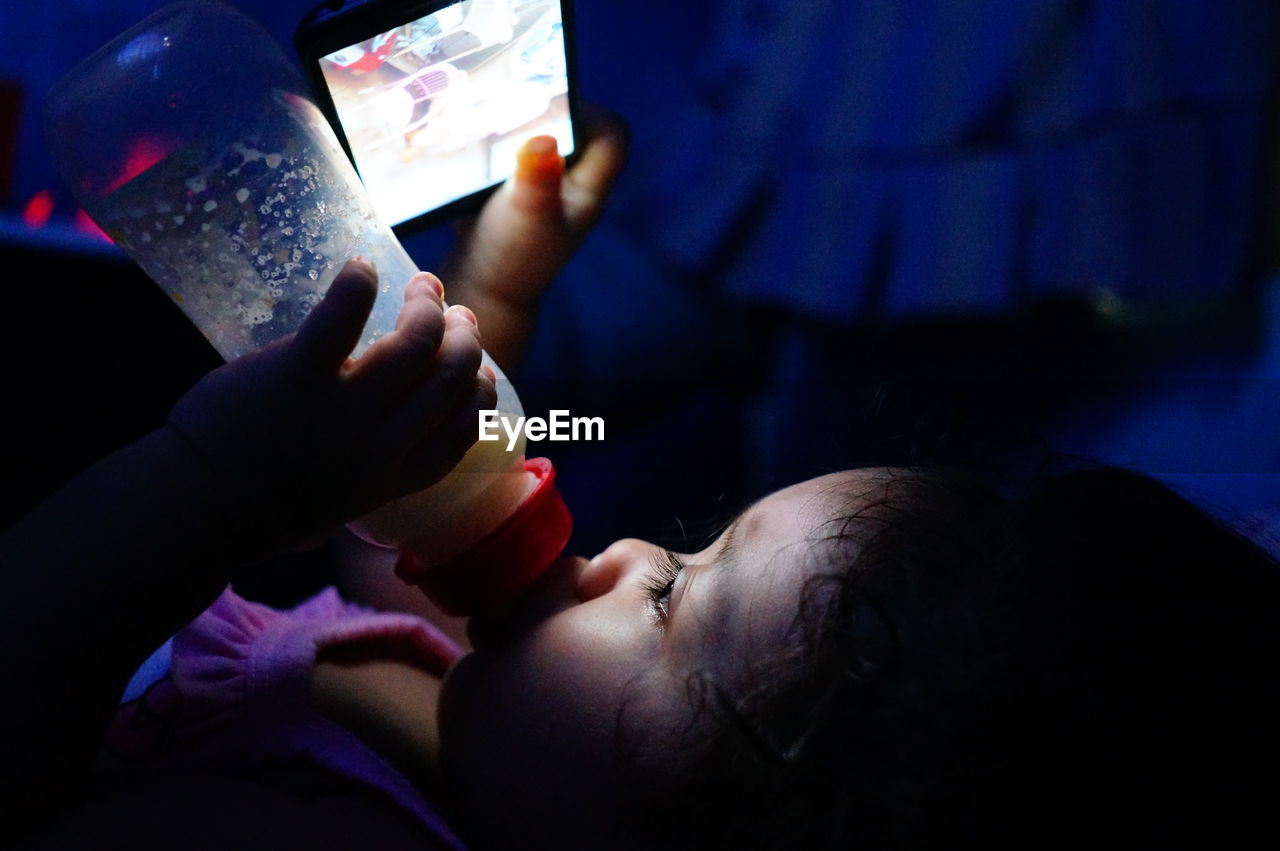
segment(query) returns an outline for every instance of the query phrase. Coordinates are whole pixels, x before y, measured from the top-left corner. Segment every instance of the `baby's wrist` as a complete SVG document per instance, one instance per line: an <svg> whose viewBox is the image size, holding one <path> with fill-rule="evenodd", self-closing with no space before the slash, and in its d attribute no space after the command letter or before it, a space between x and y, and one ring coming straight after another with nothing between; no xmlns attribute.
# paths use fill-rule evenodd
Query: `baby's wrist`
<svg viewBox="0 0 1280 851"><path fill-rule="evenodd" d="M180 476L190 504L204 515L201 524L207 531L207 540L191 541L192 545L213 553L218 561L239 565L270 555L265 541L255 541L254 525L248 519L254 512L246 507L244 494L238 494L223 465L216 464L190 435L170 421L148 437L165 457L170 469Z"/></svg>
<svg viewBox="0 0 1280 851"><path fill-rule="evenodd" d="M439 789L438 766L439 740L436 711L441 681L414 665L395 658L382 658L375 654L360 658L359 647L321 653L312 676L310 698L316 711L346 728L424 789Z"/></svg>

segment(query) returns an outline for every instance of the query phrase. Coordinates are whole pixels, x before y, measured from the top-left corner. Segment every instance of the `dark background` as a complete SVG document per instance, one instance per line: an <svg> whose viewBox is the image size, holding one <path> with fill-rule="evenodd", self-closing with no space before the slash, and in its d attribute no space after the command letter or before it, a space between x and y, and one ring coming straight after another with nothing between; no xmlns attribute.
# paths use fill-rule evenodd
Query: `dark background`
<svg viewBox="0 0 1280 851"><path fill-rule="evenodd" d="M614 537L635 535L675 543L762 493L829 470L874 463L944 462L986 472L1034 470L1055 452L1081 455L1155 474L1230 521L1265 530L1280 499L1280 451L1276 443L1280 342L1274 287L1277 14L1266 0L1154 2L698 2L622 4L583 0L576 5L582 95L621 114L633 129L633 156L604 223L549 292L536 342L515 380L530 415L561 407L607 420L605 444L533 446L553 459L578 524L573 548L591 555ZM7 399L0 453L6 524L95 458L155 427L178 394L220 360L170 302L132 264L73 225L74 206L48 160L38 118L45 91L79 60L161 4L8 0L0 14L1 141L0 248L5 256L3 363ZM240 3L286 45L309 2ZM447 227L406 241L419 266L431 269L450 242Z"/></svg>

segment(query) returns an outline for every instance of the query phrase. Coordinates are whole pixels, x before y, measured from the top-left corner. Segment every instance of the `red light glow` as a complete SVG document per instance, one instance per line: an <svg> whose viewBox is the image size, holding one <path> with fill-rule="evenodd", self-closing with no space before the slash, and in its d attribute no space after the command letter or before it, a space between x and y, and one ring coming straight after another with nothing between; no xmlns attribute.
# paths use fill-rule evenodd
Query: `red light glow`
<svg viewBox="0 0 1280 851"><path fill-rule="evenodd" d="M26 204L23 209L22 216L24 222L28 228L35 229L42 228L48 223L54 208L53 195L47 190L39 190Z"/></svg>
<svg viewBox="0 0 1280 851"><path fill-rule="evenodd" d="M77 209L74 218L74 225L77 230L89 236L109 244L114 244L114 242L88 215L83 209Z"/></svg>
<svg viewBox="0 0 1280 851"><path fill-rule="evenodd" d="M151 135L141 135L128 142L124 163L118 174L99 190L94 184L98 181L91 178L86 178L82 187L87 191L105 196L115 191L162 160L177 147L177 143L172 139Z"/></svg>

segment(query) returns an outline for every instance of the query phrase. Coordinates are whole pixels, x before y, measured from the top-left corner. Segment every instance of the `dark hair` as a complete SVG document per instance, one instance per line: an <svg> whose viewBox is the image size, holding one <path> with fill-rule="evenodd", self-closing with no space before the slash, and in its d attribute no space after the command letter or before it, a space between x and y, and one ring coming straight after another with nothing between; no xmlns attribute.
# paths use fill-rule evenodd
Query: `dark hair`
<svg viewBox="0 0 1280 851"><path fill-rule="evenodd" d="M1117 469L1091 469L1044 477L1010 497L965 477L927 470L885 472L882 494L823 531L813 551L831 553L856 544L851 564L812 580L797 620L797 646L778 658L760 661L755 693L732 696L703 681L723 728L700 755L680 795L669 795L690 846L721 848L1073 848L1124 843L1247 847L1277 837L1277 720L1280 716L1280 572L1266 553L1152 479Z"/></svg>

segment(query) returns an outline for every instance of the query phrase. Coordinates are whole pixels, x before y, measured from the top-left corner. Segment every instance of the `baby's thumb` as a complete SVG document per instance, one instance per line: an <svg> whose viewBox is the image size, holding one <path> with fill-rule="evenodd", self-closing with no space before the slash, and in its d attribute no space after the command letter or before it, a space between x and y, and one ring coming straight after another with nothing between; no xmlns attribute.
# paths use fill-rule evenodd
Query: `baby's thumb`
<svg viewBox="0 0 1280 851"><path fill-rule="evenodd" d="M293 346L304 364L326 371L333 370L341 366L358 342L377 296L377 273L372 263L362 257L347 262L332 282L322 301L312 309L296 333Z"/></svg>
<svg viewBox="0 0 1280 851"><path fill-rule="evenodd" d="M561 185L565 170L564 158L558 154L556 137L541 134L528 140L518 149L516 168L511 184L512 204L518 209L539 213L557 212L561 205Z"/></svg>

